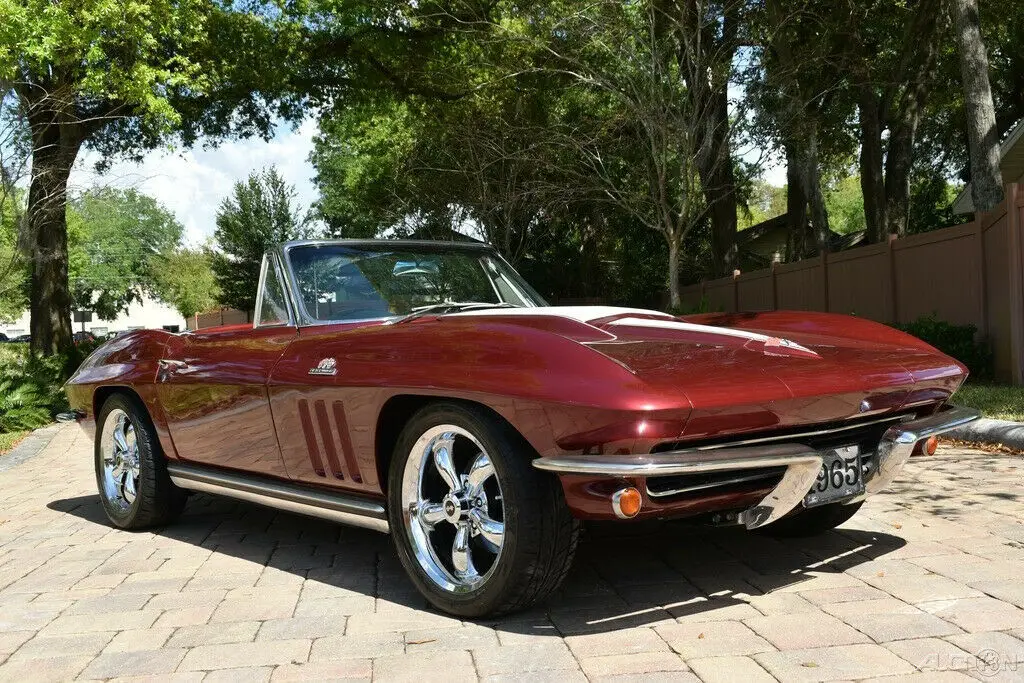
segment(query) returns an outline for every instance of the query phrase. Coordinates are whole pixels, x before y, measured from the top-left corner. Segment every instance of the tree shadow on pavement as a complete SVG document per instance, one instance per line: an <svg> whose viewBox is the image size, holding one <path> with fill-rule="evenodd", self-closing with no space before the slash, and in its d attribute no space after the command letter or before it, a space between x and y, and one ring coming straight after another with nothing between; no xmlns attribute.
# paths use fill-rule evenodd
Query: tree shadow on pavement
<svg viewBox="0 0 1024 683"><path fill-rule="evenodd" d="M905 545L904 539L888 534L843 528L811 539L777 539L736 528L699 527L677 522L646 522L627 525L612 523L587 525L571 572L558 592L529 611L477 622L503 632L559 636L604 632L687 619L739 619L761 615L752 605L764 594L851 585L843 571L883 556ZM210 552L209 557L248 570L260 565L304 578L302 600L367 596L390 604L387 608L434 611L417 592L400 565L387 535L277 511L241 501L198 494L191 496L184 513L174 525L154 530L154 549L184 543ZM52 501L47 507L99 525L110 526L96 494Z"/></svg>

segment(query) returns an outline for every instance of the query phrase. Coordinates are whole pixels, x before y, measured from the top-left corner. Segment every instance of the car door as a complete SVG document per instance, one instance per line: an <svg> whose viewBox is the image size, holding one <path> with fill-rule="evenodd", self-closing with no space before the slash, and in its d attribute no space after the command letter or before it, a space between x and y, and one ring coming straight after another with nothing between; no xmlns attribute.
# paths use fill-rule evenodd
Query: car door
<svg viewBox="0 0 1024 683"><path fill-rule="evenodd" d="M263 258L255 324L180 335L169 344L161 361L157 387L175 449L182 460L285 478L286 474L271 412L267 387L268 377L289 344L296 338L297 330L282 284L281 269L274 256Z"/></svg>

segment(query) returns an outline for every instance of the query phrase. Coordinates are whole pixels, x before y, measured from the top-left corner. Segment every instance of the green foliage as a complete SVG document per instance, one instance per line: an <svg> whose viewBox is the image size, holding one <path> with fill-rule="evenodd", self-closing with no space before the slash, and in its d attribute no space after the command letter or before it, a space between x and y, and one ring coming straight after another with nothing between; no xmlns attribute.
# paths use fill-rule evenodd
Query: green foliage
<svg viewBox="0 0 1024 683"><path fill-rule="evenodd" d="M211 309L216 305L220 293L212 268L209 250L193 250L182 248L173 251L155 262L152 273L154 293L163 301L173 306L183 317L188 318Z"/></svg>
<svg viewBox="0 0 1024 683"><path fill-rule="evenodd" d="M28 306L27 286L28 270L28 263L17 244L18 226L22 213L21 208L22 192L5 193L0 190L0 321L11 321L17 319Z"/></svg>
<svg viewBox="0 0 1024 683"><path fill-rule="evenodd" d="M976 380L991 379L993 371L993 359L991 350L985 340L976 340L977 328L973 325L956 325L938 319L935 315L921 317L908 324L895 326L900 329L922 340L967 366L972 378Z"/></svg>
<svg viewBox="0 0 1024 683"><path fill-rule="evenodd" d="M0 433L0 455L3 455L13 449L29 432L26 430L22 431L17 431L6 433Z"/></svg>
<svg viewBox="0 0 1024 683"><path fill-rule="evenodd" d="M216 284L220 291L219 299L222 304L250 313L254 310L261 261L266 250L275 245L286 241L311 237L315 231L308 218L295 203L295 189L286 183L273 167L251 174L246 182L237 182L231 195L224 199L217 213L214 237L215 250L208 251Z"/></svg>
<svg viewBox="0 0 1024 683"><path fill-rule="evenodd" d="M987 418L1005 420L1016 422L1024 422L1024 387L1016 386L1003 386L987 384L975 381L973 377L965 385L960 388L953 398L953 402L960 405L977 409Z"/></svg>
<svg viewBox="0 0 1024 683"><path fill-rule="evenodd" d="M68 365L75 361L67 357L53 356L44 358L29 355L26 344L6 344L0 346L0 433L34 429L49 423L57 413L69 409L62 385L68 374Z"/></svg>
<svg viewBox="0 0 1024 683"><path fill-rule="evenodd" d="M866 226L863 208L863 196L859 175L845 175L832 183L825 191L825 200L829 215L830 227L834 232L841 234L848 234L865 230Z"/></svg>
<svg viewBox="0 0 1024 683"><path fill-rule="evenodd" d="M742 230L753 226L786 213L786 186L776 186L760 179L754 179L749 185L743 188L743 205L738 217L738 229Z"/></svg>
<svg viewBox="0 0 1024 683"><path fill-rule="evenodd" d="M134 301L141 301L143 295L155 293L154 285L156 272L166 255L173 254L182 237L183 228L171 212L164 208L153 198L131 189L96 188L88 191L71 202L68 208L70 273L71 289L75 308L94 311L101 319L113 319Z"/></svg>

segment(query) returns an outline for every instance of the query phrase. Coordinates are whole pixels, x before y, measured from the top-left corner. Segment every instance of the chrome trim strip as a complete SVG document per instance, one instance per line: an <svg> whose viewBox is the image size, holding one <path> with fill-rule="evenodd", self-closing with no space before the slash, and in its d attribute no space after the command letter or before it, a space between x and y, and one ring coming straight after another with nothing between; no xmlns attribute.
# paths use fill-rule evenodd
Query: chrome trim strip
<svg viewBox="0 0 1024 683"><path fill-rule="evenodd" d="M181 488L235 498L290 512L317 517L344 524L362 527L385 533L389 531L385 508L378 503L345 494L317 490L300 486L178 463L168 463L167 469L172 482Z"/></svg>
<svg viewBox="0 0 1024 683"><path fill-rule="evenodd" d="M780 444L756 449L748 448L728 448L710 452L693 450L631 455L572 455L557 457L543 457L533 461L533 466L538 469L564 474L578 474L623 477L641 477L679 475L712 472L725 472L734 470L786 466L812 456L821 459L810 447L799 444Z"/></svg>
<svg viewBox="0 0 1024 683"><path fill-rule="evenodd" d="M962 426L979 418L980 412L973 409L958 407L953 407L922 418L896 425L887 430L879 444L874 476L866 481L866 495L880 492L892 483L910 457L916 444L925 439Z"/></svg>

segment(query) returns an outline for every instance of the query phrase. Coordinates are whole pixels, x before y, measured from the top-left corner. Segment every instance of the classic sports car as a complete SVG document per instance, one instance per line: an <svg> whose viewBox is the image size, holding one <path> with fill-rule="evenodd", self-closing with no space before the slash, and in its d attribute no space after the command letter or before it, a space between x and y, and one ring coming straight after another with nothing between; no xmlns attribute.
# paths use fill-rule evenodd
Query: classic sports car
<svg viewBox="0 0 1024 683"><path fill-rule="evenodd" d="M875 322L840 315L783 312L675 317L655 311L607 307L550 307L491 247L481 244L343 240L292 242L269 251L263 260L254 323L178 334L155 330L135 331L107 342L88 358L65 387L80 420L95 427L95 470L102 503L113 525L129 530L168 523L182 510L188 490L214 493L392 533L398 556L418 589L439 609L469 617L524 608L555 590L570 566L582 520L632 520L683 517L786 535L818 534L851 518L867 496L888 486L915 449L934 448L934 435L972 420L977 414L945 404L967 375L963 366L917 339Z"/></svg>

